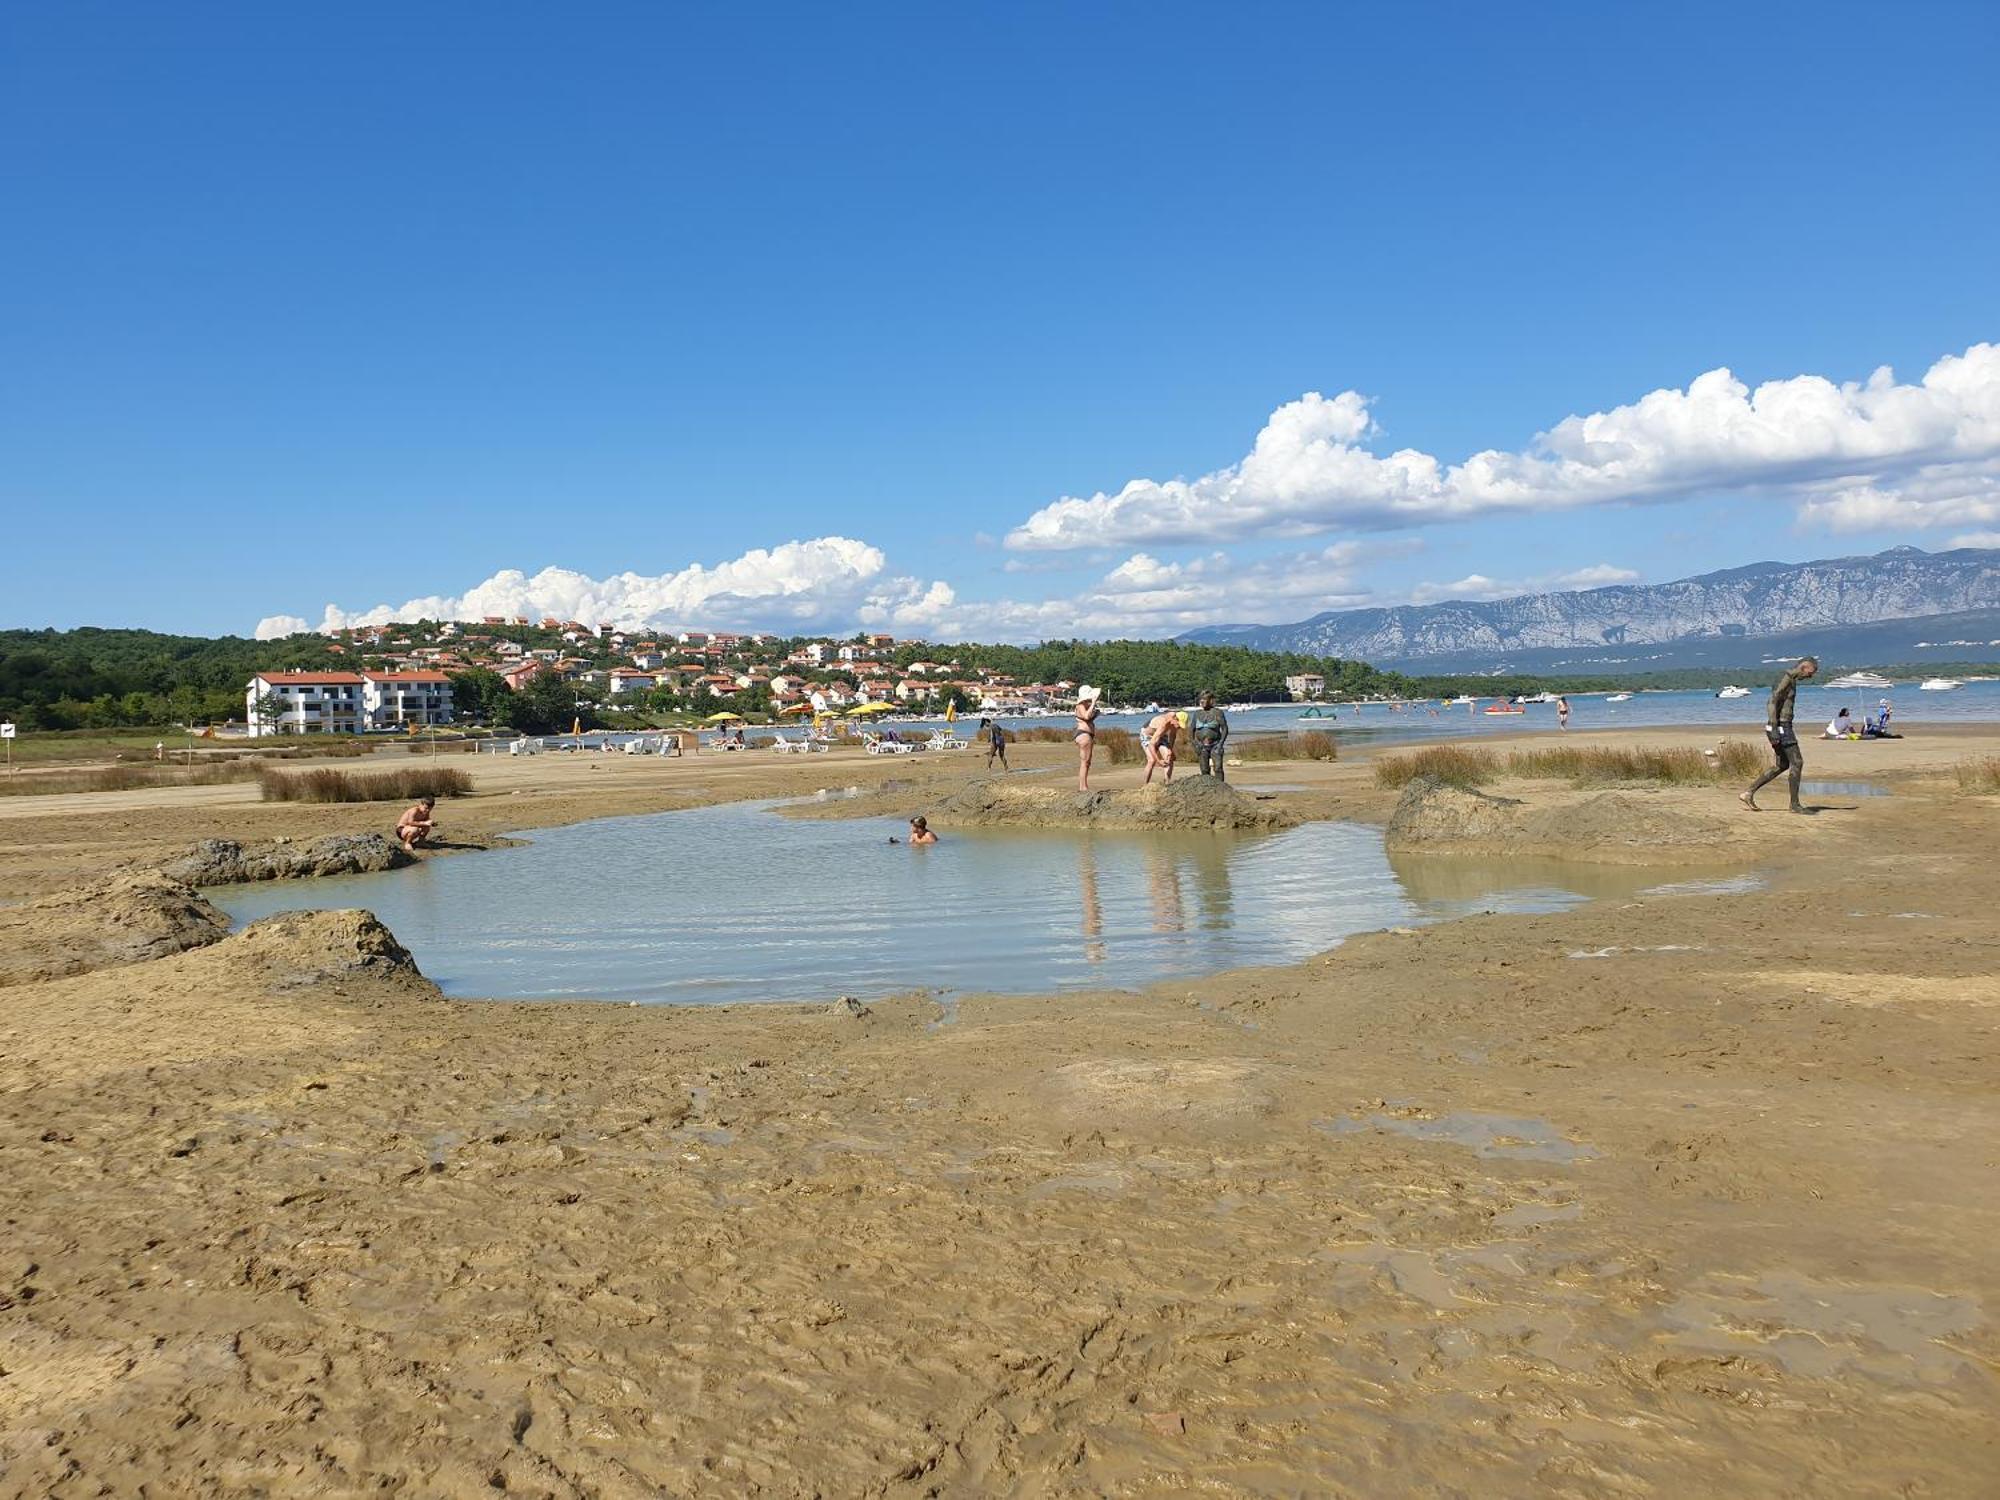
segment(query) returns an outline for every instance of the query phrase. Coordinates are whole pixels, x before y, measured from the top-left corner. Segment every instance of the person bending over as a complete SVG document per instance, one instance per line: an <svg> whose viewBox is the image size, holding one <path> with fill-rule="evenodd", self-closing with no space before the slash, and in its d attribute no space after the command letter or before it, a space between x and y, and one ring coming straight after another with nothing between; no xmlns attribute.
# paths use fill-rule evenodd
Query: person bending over
<svg viewBox="0 0 2000 1500"><path fill-rule="evenodd" d="M428 842L435 833L436 826L433 814L435 799L427 796L421 798L401 814L394 834L406 852L414 853L418 847Z"/></svg>
<svg viewBox="0 0 2000 1500"><path fill-rule="evenodd" d="M1803 770L1803 756L1793 725L1797 684L1816 675L1818 665L1816 657L1805 656L1780 677L1772 692L1767 709L1766 737L1775 757L1775 765L1739 796L1748 810L1759 811L1755 799L1756 792L1780 776L1789 774L1790 811L1804 812L1799 799Z"/></svg>
<svg viewBox="0 0 2000 1500"><path fill-rule="evenodd" d="M1142 747L1145 753L1146 769L1142 784L1149 784L1156 769L1164 768L1166 782L1171 783L1174 766L1175 741L1180 728L1180 715L1178 711L1167 711L1159 714L1147 723L1142 731Z"/></svg>

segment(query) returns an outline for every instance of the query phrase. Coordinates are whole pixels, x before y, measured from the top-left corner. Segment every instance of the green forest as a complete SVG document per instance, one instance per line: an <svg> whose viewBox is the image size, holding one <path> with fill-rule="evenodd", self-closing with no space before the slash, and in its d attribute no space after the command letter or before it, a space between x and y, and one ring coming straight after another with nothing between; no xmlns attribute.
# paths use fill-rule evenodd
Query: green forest
<svg viewBox="0 0 2000 1500"><path fill-rule="evenodd" d="M23 730L101 728L217 721L243 717L245 685L255 672L274 669L330 669L341 663L323 638L300 636L277 642L230 636L213 638L162 634L151 631L86 627L72 630L0 630L0 716L14 720Z"/></svg>

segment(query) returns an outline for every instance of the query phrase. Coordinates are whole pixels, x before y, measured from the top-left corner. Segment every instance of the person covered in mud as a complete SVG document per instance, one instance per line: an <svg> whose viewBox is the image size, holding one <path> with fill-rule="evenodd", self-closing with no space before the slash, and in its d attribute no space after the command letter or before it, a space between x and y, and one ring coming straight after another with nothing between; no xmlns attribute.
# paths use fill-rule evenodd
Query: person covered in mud
<svg viewBox="0 0 2000 1500"><path fill-rule="evenodd" d="M1141 741L1147 770L1142 783L1149 784L1156 769L1164 768L1166 782L1171 783L1174 766L1175 741L1181 726L1181 715L1179 711L1164 711L1148 721L1141 731Z"/></svg>
<svg viewBox="0 0 2000 1500"><path fill-rule="evenodd" d="M1775 758L1775 765L1738 797L1750 811L1760 811L1755 801L1756 792L1780 776L1789 774L1790 811L1797 813L1805 811L1799 799L1803 770L1803 755L1793 726L1797 684L1816 675L1818 664L1816 656L1805 656L1777 680L1769 700L1765 732Z"/></svg>
<svg viewBox="0 0 2000 1500"><path fill-rule="evenodd" d="M1216 706L1213 692L1203 692L1199 700L1199 707L1192 717L1192 733L1198 754L1200 774L1226 780L1224 765L1224 747L1230 731L1226 712Z"/></svg>
<svg viewBox="0 0 2000 1500"><path fill-rule="evenodd" d="M988 751L987 768L991 770L996 760L1003 771L1008 769L1006 757L1006 730L991 718L981 718L980 727L988 742Z"/></svg>
<svg viewBox="0 0 2000 1500"><path fill-rule="evenodd" d="M414 853L418 847L428 842L435 833L436 826L433 811L436 799L427 796L419 799L403 812L397 823L395 835L406 852Z"/></svg>

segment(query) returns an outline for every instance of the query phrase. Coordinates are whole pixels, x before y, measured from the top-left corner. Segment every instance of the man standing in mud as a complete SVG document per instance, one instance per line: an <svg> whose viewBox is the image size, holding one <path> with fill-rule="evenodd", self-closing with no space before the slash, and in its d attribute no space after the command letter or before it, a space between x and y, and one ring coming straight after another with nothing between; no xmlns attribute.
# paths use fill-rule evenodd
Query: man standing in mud
<svg viewBox="0 0 2000 1500"><path fill-rule="evenodd" d="M1779 776L1789 773L1790 810L1796 813L1805 811L1799 802L1804 759L1793 726L1797 684L1816 675L1818 663L1815 657L1805 656L1780 677L1771 694L1767 711L1766 736L1775 757L1775 765L1739 797L1749 810L1760 811L1755 801L1756 792Z"/></svg>
<svg viewBox="0 0 2000 1500"><path fill-rule="evenodd" d="M1199 708L1192 717L1192 731L1199 757L1200 774L1226 780L1224 761L1224 745L1230 731L1226 712L1216 707L1213 692L1204 692L1200 695Z"/></svg>

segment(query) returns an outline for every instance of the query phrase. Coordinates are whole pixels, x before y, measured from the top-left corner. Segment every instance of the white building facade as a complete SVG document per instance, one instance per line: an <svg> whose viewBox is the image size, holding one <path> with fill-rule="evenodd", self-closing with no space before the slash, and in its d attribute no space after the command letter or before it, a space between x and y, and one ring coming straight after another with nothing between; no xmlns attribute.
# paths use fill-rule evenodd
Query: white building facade
<svg viewBox="0 0 2000 1500"><path fill-rule="evenodd" d="M448 677L442 672L411 671L382 673L304 672L259 673L246 685L246 720L250 736L316 733L351 734L368 730L448 723L452 717L452 690Z"/></svg>

